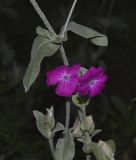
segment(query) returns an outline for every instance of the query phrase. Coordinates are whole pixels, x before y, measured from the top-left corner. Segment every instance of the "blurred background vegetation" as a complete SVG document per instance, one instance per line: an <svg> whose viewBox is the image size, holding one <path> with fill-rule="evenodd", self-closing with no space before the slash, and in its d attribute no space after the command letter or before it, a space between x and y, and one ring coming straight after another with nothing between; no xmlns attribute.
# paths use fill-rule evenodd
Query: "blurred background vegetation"
<svg viewBox="0 0 136 160"><path fill-rule="evenodd" d="M87 40L81 38L69 32L69 41L64 43L70 64L79 63L85 67L89 67L92 65L100 65L104 67L109 78L103 94L93 99L91 104L87 107L87 112L93 115L97 128L103 129L103 132L98 135L95 140L101 139L106 140L112 138L115 140L117 147L116 156L116 160L136 160L136 99L135 101L136 93L136 47L135 43L136 31L136 2L133 0L79 0L72 18L75 21L79 23L95 29L107 35L109 39L109 45L107 48L94 46ZM47 107L54 105L55 109L55 116L58 121L64 122L65 108L65 98L60 98L55 95L52 88L45 87L45 75L46 71L62 63L59 53L52 57L47 59L43 62L41 72L37 80L28 93L24 93L24 89L22 83L23 76L30 59L30 54L32 43L36 35L34 29L38 26L45 27L29 2L29 0L0 0L0 160L35 160L52 159L48 145L48 143L36 129L35 120L32 114L32 110L35 109L45 112ZM59 33L61 27L65 21L73 0L37 0L41 8L45 13L55 30ZM80 144L77 143L77 150L75 159L85 159L82 153ZM72 123L76 114L76 109L72 105L71 122Z"/></svg>

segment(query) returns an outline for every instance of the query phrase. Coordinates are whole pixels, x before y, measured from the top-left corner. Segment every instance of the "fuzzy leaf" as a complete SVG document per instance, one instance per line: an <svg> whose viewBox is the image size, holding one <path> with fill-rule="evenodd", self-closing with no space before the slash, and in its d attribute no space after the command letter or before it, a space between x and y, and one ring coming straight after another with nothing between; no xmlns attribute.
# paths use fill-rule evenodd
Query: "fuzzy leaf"
<svg viewBox="0 0 136 160"><path fill-rule="evenodd" d="M104 155L107 159L114 160L114 154L112 150L112 147L110 146L105 142L101 140L98 142L98 147L102 155ZM113 143L112 142L112 144L113 144ZM110 145L111 145L111 144L110 143Z"/></svg>
<svg viewBox="0 0 136 160"><path fill-rule="evenodd" d="M101 129L97 129L93 131L91 135L91 137L93 137L103 131Z"/></svg>
<svg viewBox="0 0 136 160"><path fill-rule="evenodd" d="M75 152L75 146L73 138L70 132L69 131L67 137L61 138L59 139L56 145L55 153L56 155L56 160L72 160L74 156Z"/></svg>
<svg viewBox="0 0 136 160"><path fill-rule="evenodd" d="M46 116L47 122L49 126L50 129L52 130L54 128L55 124L54 114L54 110L53 106L50 108L45 110L47 110L47 115Z"/></svg>
<svg viewBox="0 0 136 160"><path fill-rule="evenodd" d="M80 128L81 126L81 130L86 131L88 131L90 135L94 130L95 128L95 126L92 116L90 115L89 117L88 115L84 121L82 121Z"/></svg>
<svg viewBox="0 0 136 160"><path fill-rule="evenodd" d="M50 41L47 37L41 36L37 36L34 41L32 46L31 55L31 59L34 58L38 53L39 55L40 50L43 49L44 45L48 44Z"/></svg>
<svg viewBox="0 0 136 160"><path fill-rule="evenodd" d="M107 36L98 32L93 29L87 27L76 23L74 22L70 22L68 26L67 31L69 30L75 33L76 34L77 34L85 38L89 38L93 44L100 46L106 46L108 45L108 41Z"/></svg>
<svg viewBox="0 0 136 160"><path fill-rule="evenodd" d="M108 160L100 151L98 147L97 143L92 142L91 147L92 150L95 156L96 160Z"/></svg>
<svg viewBox="0 0 136 160"><path fill-rule="evenodd" d="M51 39L51 37L53 37L52 33L51 33L47 30L44 29L39 26L36 28L36 32L38 35L48 37L46 38Z"/></svg>
<svg viewBox="0 0 136 160"><path fill-rule="evenodd" d="M35 110L34 112L33 110L33 113L36 119L36 124L38 129L42 135L48 139L50 138L51 134L51 130L48 125L47 123L47 119L45 115L44 114L40 112Z"/></svg>
<svg viewBox="0 0 136 160"><path fill-rule="evenodd" d="M114 141L113 140L110 140L106 141L106 143L111 149L114 154L116 150L116 146Z"/></svg>
<svg viewBox="0 0 136 160"><path fill-rule="evenodd" d="M113 151L112 150L111 144L112 145L113 145L113 141L109 140L111 141L108 141L108 143L101 140L97 143L99 144L92 142L91 147L92 150L97 160L115 160ZM114 150L115 152L115 147Z"/></svg>
<svg viewBox="0 0 136 160"><path fill-rule="evenodd" d="M55 44L48 41L47 43L47 38L46 38L42 36L38 36L34 42L33 46L36 46L31 50L33 50L31 56L32 57L27 69L23 80L23 83L25 90L26 93L37 77L40 71L40 65L44 57L48 57L51 56L59 49L60 45Z"/></svg>
<svg viewBox="0 0 136 160"><path fill-rule="evenodd" d="M77 117L76 119L72 129L74 131L72 133L73 137L81 137L82 135L82 133L80 127L81 123L80 125L80 121Z"/></svg>
<svg viewBox="0 0 136 160"><path fill-rule="evenodd" d="M59 131L63 131L65 128L63 124L59 123L57 123L53 131L55 133Z"/></svg>

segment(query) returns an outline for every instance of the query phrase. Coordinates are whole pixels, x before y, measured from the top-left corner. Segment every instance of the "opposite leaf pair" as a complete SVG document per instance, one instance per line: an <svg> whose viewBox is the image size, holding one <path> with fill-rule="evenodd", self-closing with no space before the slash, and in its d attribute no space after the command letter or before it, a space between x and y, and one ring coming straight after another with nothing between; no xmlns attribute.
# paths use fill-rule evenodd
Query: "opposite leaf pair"
<svg viewBox="0 0 136 160"><path fill-rule="evenodd" d="M47 73L46 82L48 86L55 85L57 85L56 92L57 95L67 97L71 97L73 93L77 92L78 93L82 96L87 95L91 97L98 95L101 92L105 85L106 80L107 82L107 77L104 73L103 69L100 67L98 68L92 67L84 73L79 74L81 67L79 64L69 67L69 66L62 65L64 66L60 66L52 70Z"/></svg>

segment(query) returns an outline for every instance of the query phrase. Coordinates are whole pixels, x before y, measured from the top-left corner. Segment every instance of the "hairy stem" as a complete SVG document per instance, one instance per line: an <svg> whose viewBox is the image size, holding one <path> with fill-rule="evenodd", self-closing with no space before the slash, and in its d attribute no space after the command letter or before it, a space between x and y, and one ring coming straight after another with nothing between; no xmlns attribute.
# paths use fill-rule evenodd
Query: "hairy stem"
<svg viewBox="0 0 136 160"><path fill-rule="evenodd" d="M82 110L78 109L78 116L81 123L83 120Z"/></svg>
<svg viewBox="0 0 136 160"><path fill-rule="evenodd" d="M78 113L80 117L80 121L83 122L85 119L86 121L86 107L85 106L80 108L82 109L77 111L79 112ZM86 160L91 160L91 155L87 154L86 156ZM88 137L90 137L88 132L87 132L84 134Z"/></svg>
<svg viewBox="0 0 136 160"><path fill-rule="evenodd" d="M65 137L64 146L63 159L65 159L65 155L67 147L68 140L69 128L70 114L70 103L68 100L66 103L66 114L65 127Z"/></svg>
<svg viewBox="0 0 136 160"><path fill-rule="evenodd" d="M50 24L46 17L40 8L35 0L30 0L31 3L38 14L48 29L49 31L55 35L56 35L55 31L54 30Z"/></svg>
<svg viewBox="0 0 136 160"><path fill-rule="evenodd" d="M90 155L86 155L86 160L91 160L91 156Z"/></svg>
<svg viewBox="0 0 136 160"><path fill-rule="evenodd" d="M74 0L73 4L70 11L65 24L64 27L64 28L61 35L63 39L65 33L67 29L67 27L71 18L73 12L75 8L77 1L78 0Z"/></svg>
<svg viewBox="0 0 136 160"><path fill-rule="evenodd" d="M69 125L70 115L70 102L68 100L66 103L66 119L65 124L66 132L68 132Z"/></svg>
<svg viewBox="0 0 136 160"><path fill-rule="evenodd" d="M77 2L77 0L74 0L73 4L70 11L65 24L64 27L63 31L62 29L61 37L64 38L65 33L67 29L67 27L71 18L73 12L76 4ZM69 65L67 57L63 46L63 44L62 42L60 49L62 58L65 65Z"/></svg>
<svg viewBox="0 0 136 160"><path fill-rule="evenodd" d="M61 55L63 60L63 63L68 66L69 66L68 60L64 49L63 44L62 44L60 48Z"/></svg>
<svg viewBox="0 0 136 160"><path fill-rule="evenodd" d="M83 120L86 120L86 107L82 107L82 112Z"/></svg>
<svg viewBox="0 0 136 160"><path fill-rule="evenodd" d="M54 160L56 160L55 151L54 149L53 138L50 138L49 140L49 144L52 155Z"/></svg>

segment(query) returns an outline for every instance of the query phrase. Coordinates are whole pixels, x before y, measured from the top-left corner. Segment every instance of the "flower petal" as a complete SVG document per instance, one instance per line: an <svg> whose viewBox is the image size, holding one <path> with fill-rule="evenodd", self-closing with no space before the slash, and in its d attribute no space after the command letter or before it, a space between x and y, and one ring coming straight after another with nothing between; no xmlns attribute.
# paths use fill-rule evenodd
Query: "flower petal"
<svg viewBox="0 0 136 160"><path fill-rule="evenodd" d="M95 84L94 85L90 85L89 94L89 96L93 97L101 93L105 85L105 82L107 81L103 81L97 80L99 81L95 80ZM103 78L102 80L104 80ZM105 77L106 77L106 76L105 75Z"/></svg>
<svg viewBox="0 0 136 160"><path fill-rule="evenodd" d="M92 97L93 97L100 94L102 91L104 87L104 85L99 85L101 86L97 85L93 85L95 86L91 86L89 90L89 96Z"/></svg>
<svg viewBox="0 0 136 160"><path fill-rule="evenodd" d="M71 95L75 92L76 88L77 82L78 81L76 77L75 79L72 79L68 81L63 81L59 83L56 89L56 94L60 96L68 97L73 96Z"/></svg>
<svg viewBox="0 0 136 160"><path fill-rule="evenodd" d="M85 73L83 76L84 77L79 78L79 81L82 82L86 82L86 83L90 81L91 79L95 79L101 77L99 76L103 76L104 72L102 67L97 68L93 67L92 67L86 72Z"/></svg>
<svg viewBox="0 0 136 160"><path fill-rule="evenodd" d="M77 78L78 74L78 70L79 71L81 66L79 65L81 64L78 64L74 65L70 67L69 66L68 73L71 77L75 77L76 76Z"/></svg>
<svg viewBox="0 0 136 160"><path fill-rule="evenodd" d="M54 69L48 72L47 75L46 83L48 86L57 84L58 83L62 80L62 75L66 73L68 68L68 67L64 65L65 66L61 66Z"/></svg>
<svg viewBox="0 0 136 160"><path fill-rule="evenodd" d="M83 76L79 78L79 84L77 88L77 90L80 94L81 95L85 95L89 94L90 97L93 97L101 93L101 92L105 85L105 83L107 80L107 76L105 75L102 67L97 68L93 67L91 67ZM89 86L88 88L86 87ZM91 83L92 82L94 83Z"/></svg>
<svg viewBox="0 0 136 160"><path fill-rule="evenodd" d="M90 78L94 79L99 77L103 75L104 73L104 71L102 67L94 68L96 67L91 67L88 72L90 72Z"/></svg>
<svg viewBox="0 0 136 160"><path fill-rule="evenodd" d="M77 91L81 96L86 95L89 93L89 88L90 88L88 84L79 84L81 85L77 86Z"/></svg>
<svg viewBox="0 0 136 160"><path fill-rule="evenodd" d="M96 83L105 83L107 81L108 77L105 75L102 76L96 79L95 80Z"/></svg>

